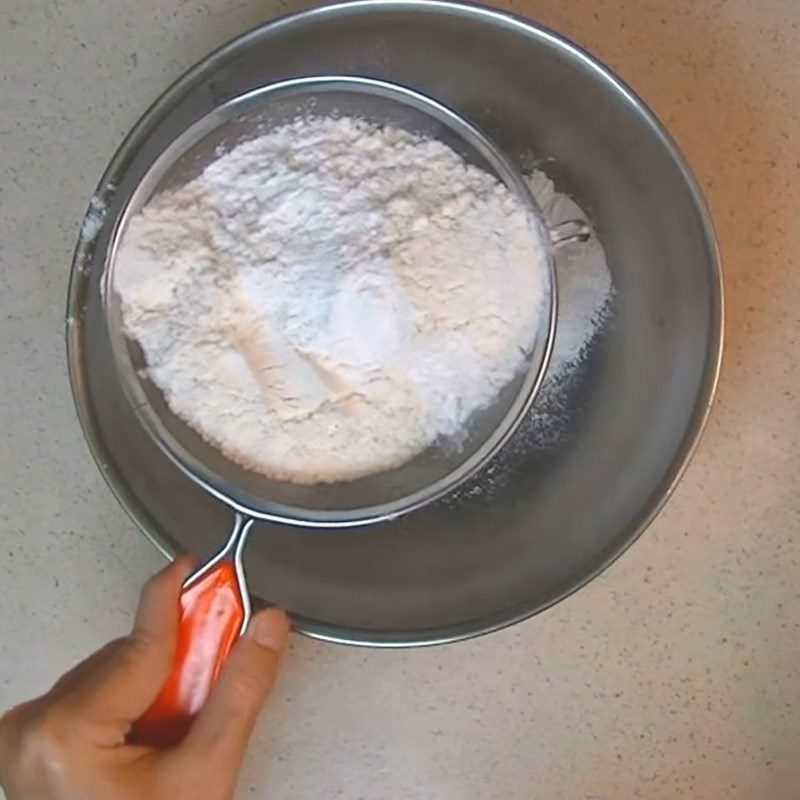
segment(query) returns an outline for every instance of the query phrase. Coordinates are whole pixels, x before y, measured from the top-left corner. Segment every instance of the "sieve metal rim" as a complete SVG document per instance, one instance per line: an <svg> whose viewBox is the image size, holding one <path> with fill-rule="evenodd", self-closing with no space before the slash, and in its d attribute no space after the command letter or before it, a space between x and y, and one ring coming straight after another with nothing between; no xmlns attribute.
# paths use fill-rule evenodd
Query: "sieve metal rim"
<svg viewBox="0 0 800 800"><path fill-rule="evenodd" d="M105 253L100 287L103 310L114 359L124 392L142 426L156 445L184 475L232 509L252 518L304 528L348 528L390 520L418 509L448 494L471 477L492 459L514 432L533 402L546 372L554 340L557 315L557 288L554 269L553 246L583 235L580 231L548 229L538 206L522 176L507 156L485 133L452 109L430 97L407 87L387 81L348 75L317 75L290 79L267 84L237 96L219 105L188 127L163 149L128 196L111 232ZM159 172L204 135L200 133L214 116L225 117L270 94L317 87L338 88L385 96L404 102L442 121L480 152L522 202L534 234L544 244L545 252L543 276L545 310L540 319L540 333L546 330L539 356L530 362L525 379L500 424L467 459L429 486L392 501L340 512L321 511L269 501L263 507L252 503L253 496L226 480L187 450L169 431L149 401L129 354L125 338L112 318L113 304L112 266L123 234L128 222L137 209L137 202Z"/></svg>

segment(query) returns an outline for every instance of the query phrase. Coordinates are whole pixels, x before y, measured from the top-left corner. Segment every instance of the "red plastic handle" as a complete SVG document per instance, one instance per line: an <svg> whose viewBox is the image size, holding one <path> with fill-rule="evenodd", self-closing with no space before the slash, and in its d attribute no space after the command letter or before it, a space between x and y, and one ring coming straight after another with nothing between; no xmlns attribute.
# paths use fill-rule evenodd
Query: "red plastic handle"
<svg viewBox="0 0 800 800"><path fill-rule="evenodd" d="M182 740L188 731L195 716L204 705L233 645L239 636L245 615L245 610L234 566L229 560L222 560L209 571L184 589L180 599L180 619L176 652L171 672L153 704L134 724L130 738L133 743L162 747L176 744Z"/></svg>

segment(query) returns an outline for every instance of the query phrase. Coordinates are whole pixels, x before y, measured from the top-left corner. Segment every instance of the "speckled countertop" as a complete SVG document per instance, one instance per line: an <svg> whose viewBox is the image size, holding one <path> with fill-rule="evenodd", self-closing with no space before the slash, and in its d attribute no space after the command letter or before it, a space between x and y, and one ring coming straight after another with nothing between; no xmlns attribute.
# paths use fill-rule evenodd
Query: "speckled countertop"
<svg viewBox="0 0 800 800"><path fill-rule="evenodd" d="M285 673L245 765L240 796L291 800L439 798L473 800L669 800L673 798L789 800L800 794L800 257L800 4L795 0L538 0L509 6L569 35L605 60L639 91L674 134L698 176L711 205L723 255L728 305L727 351L717 404L694 462L667 508L637 544L601 578L556 608L512 629L469 643L411 652L371 652L295 640ZM139 586L160 560L111 496L84 446L68 391L63 342L63 316L68 270L78 226L98 177L123 135L164 86L220 42L296 4L261 0L3 0L0 11L0 361L0 708L44 689L66 666L127 627Z"/></svg>

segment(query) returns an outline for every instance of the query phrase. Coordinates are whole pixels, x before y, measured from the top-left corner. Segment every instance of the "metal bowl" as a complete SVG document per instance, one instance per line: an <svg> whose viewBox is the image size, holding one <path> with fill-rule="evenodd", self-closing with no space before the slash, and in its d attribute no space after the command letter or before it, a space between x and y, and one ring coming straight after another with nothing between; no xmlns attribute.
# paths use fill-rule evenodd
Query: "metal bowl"
<svg viewBox="0 0 800 800"><path fill-rule="evenodd" d="M369 0L315 9L269 23L219 49L174 84L143 117L113 159L93 201L75 257L68 315L68 354L75 401L89 444L112 489L149 537L167 554L188 549L201 553L214 549L231 513L183 475L145 433L117 382L99 294L105 251L124 205L154 160L180 132L227 100L274 81L319 74L359 75L401 83L438 100L480 126L522 169L543 161L560 190L570 193L587 210L605 247L616 288L613 320L575 379L565 407L568 424L556 442L520 441L525 423L500 454L511 453L501 484L485 473L474 478L477 490L438 502L395 521L356 529L314 531L264 523L255 527L248 546L247 565L253 595L289 607L299 630L316 637L356 644L399 646L451 641L502 627L550 606L597 575L638 537L674 488L699 438L716 384L722 343L722 295L718 258L710 221L698 187L668 134L634 93L603 65L566 40L526 20L486 8L442 2Z"/></svg>
<svg viewBox="0 0 800 800"><path fill-rule="evenodd" d="M544 375L555 326L555 298L551 240L559 231L548 231L538 207L521 175L502 152L476 128L447 108L422 95L386 82L348 76L322 76L276 82L226 101L186 129L161 154L132 193L116 227L108 253L102 293L110 338L121 383L142 425L176 466L205 489L250 516L297 525L344 527L361 525L408 513L453 491L486 463L510 437L530 407ZM531 263L539 278L542 304L530 310L530 341L516 375L504 386L492 403L472 414L457 439L442 436L412 459L396 467L353 480L307 485L269 477L234 463L171 410L161 390L149 379L143 354L137 343L125 336L119 294L114 290L115 258L131 218L157 194L180 187L198 176L211 162L243 142L307 115L345 115L378 125L386 125L446 144L468 163L494 176L517 198L529 221L531 238L545 251L541 263Z"/></svg>

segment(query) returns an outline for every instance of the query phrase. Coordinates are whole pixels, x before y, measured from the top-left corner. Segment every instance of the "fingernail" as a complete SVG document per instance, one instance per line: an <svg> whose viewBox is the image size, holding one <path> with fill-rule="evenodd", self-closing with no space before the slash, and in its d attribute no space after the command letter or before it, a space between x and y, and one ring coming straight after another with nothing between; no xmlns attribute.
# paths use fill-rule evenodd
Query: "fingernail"
<svg viewBox="0 0 800 800"><path fill-rule="evenodd" d="M285 613L277 608L271 608L259 612L253 617L248 627L248 634L262 647L275 651L283 650L290 628L290 623Z"/></svg>

